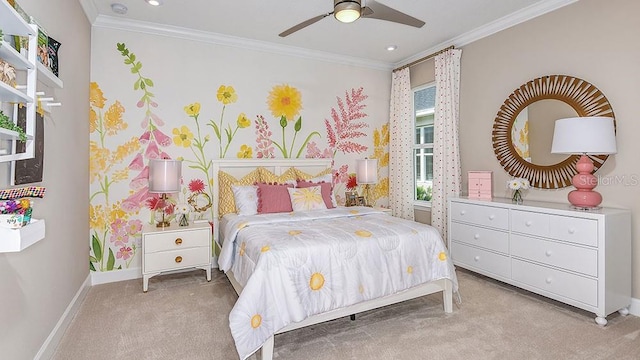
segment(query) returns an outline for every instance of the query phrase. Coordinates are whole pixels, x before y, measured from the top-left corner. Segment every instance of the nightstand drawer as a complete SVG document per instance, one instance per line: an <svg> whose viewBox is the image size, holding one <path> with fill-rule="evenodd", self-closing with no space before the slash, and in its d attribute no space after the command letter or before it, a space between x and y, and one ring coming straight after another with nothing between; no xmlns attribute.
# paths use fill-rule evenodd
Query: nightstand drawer
<svg viewBox="0 0 640 360"><path fill-rule="evenodd" d="M161 232L145 234L144 239L144 252L147 254L161 251L181 249L196 247L204 247L209 246L209 238L210 228L202 228L188 231L179 231Z"/></svg>
<svg viewBox="0 0 640 360"><path fill-rule="evenodd" d="M511 254L518 257L553 266L577 272L594 277L598 274L597 264L598 254L597 250L556 242L512 234Z"/></svg>
<svg viewBox="0 0 640 360"><path fill-rule="evenodd" d="M205 265L209 264L211 255L207 248L203 247L195 247L191 248L151 253L144 254L144 273L172 270Z"/></svg>
<svg viewBox="0 0 640 360"><path fill-rule="evenodd" d="M556 294L562 297L571 299L594 307L598 306L598 284L597 280L580 276L515 259L512 259L512 276L513 280L536 288L548 293Z"/></svg>
<svg viewBox="0 0 640 360"><path fill-rule="evenodd" d="M499 229L508 230L509 224L508 209L488 206L481 206L455 202L451 202L451 220L470 223Z"/></svg>
<svg viewBox="0 0 640 360"><path fill-rule="evenodd" d="M451 240L469 244L507 254L509 253L509 236L508 232L478 227L460 223L455 223L451 222Z"/></svg>
<svg viewBox="0 0 640 360"><path fill-rule="evenodd" d="M480 249L455 242L451 242L451 256L455 264L465 268L476 271L478 270L496 275L503 278L510 278L510 258L507 256Z"/></svg>

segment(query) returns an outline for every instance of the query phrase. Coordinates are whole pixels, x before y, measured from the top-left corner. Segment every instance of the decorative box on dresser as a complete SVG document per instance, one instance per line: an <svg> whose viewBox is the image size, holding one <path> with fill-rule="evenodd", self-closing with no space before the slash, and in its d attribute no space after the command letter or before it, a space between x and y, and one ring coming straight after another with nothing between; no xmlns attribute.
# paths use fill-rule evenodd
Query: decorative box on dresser
<svg viewBox="0 0 640 360"><path fill-rule="evenodd" d="M143 228L142 241L142 254L143 291L147 293L149 278L165 272L193 268L205 269L207 281L211 280L212 255L211 244L211 225L207 222L202 223L193 223L188 226L157 227L153 225L147 225Z"/></svg>
<svg viewBox="0 0 640 360"><path fill-rule="evenodd" d="M476 200L465 197L449 199L448 243L451 256L455 265L596 314L595 322L603 326L607 323L606 316L616 311L627 316L631 300L631 217L630 210L607 208L591 211L582 211L571 209L569 203L558 203L527 201L522 205L513 204L510 199Z"/></svg>

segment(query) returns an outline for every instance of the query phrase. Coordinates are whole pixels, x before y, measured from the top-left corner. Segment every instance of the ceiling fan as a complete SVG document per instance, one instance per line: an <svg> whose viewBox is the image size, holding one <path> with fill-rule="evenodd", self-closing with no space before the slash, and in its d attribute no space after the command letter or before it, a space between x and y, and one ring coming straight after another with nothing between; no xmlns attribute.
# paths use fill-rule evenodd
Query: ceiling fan
<svg viewBox="0 0 640 360"><path fill-rule="evenodd" d="M423 26L425 22L394 9L373 0L366 0L366 6L361 6L362 0L334 0L334 11L320 15L307 20L292 27L279 34L280 37L285 37L293 33L317 22L328 16L333 14L337 20L345 23L349 23L354 21L361 17L389 21L419 28Z"/></svg>

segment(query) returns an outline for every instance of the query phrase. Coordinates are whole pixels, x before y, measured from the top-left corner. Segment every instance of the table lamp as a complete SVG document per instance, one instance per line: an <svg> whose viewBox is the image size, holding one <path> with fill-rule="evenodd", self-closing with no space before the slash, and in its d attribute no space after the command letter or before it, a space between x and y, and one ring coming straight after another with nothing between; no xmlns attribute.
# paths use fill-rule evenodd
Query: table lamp
<svg viewBox="0 0 640 360"><path fill-rule="evenodd" d="M364 184L364 188L365 206L372 206L370 203L370 184L374 184L377 183L377 159L370 159L367 158L363 159L356 159L356 180L357 184Z"/></svg>
<svg viewBox="0 0 640 360"><path fill-rule="evenodd" d="M166 202L168 193L176 193L180 192L181 166L182 162L180 160L164 159L151 159L149 162L149 184L148 188L150 193L160 193L162 194L160 198L165 204ZM170 223L167 218L165 212L165 205L162 208L162 218L157 220L156 227L169 227Z"/></svg>
<svg viewBox="0 0 640 360"><path fill-rule="evenodd" d="M597 192L592 190L597 186L597 179L592 173L594 169L593 161L586 155L607 155L616 153L615 123L613 117L575 117L556 120L552 144L551 153L566 154L582 154L576 165L577 173L572 179L572 184L577 188L568 194L568 199L574 208L583 210L598 209L603 197Z"/></svg>

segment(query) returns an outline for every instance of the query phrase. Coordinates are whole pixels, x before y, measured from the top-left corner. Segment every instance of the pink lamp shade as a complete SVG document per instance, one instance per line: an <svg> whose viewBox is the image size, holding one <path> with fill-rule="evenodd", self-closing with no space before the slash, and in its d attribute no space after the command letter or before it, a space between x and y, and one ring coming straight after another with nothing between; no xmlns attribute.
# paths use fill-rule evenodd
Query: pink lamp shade
<svg viewBox="0 0 640 360"><path fill-rule="evenodd" d="M356 159L356 182L359 184L374 184L378 182L377 175L377 159L370 159L367 158L363 159Z"/></svg>
<svg viewBox="0 0 640 360"><path fill-rule="evenodd" d="M570 192L567 199L577 209L589 209L598 208L602 200L602 196L597 192L592 190L597 186L597 179L592 173L594 169L593 162L587 155L602 155L615 154L617 151L615 133L615 123L612 117L576 117L556 120L551 152L561 154L583 154L575 165L578 172L572 179L572 183L577 189Z"/></svg>
<svg viewBox="0 0 640 360"><path fill-rule="evenodd" d="M175 193L180 192L181 169L182 161L169 159L153 159L149 161L149 193Z"/></svg>

